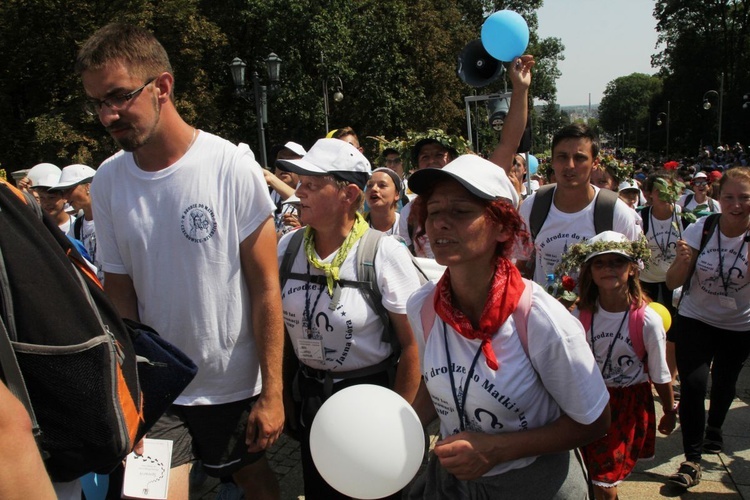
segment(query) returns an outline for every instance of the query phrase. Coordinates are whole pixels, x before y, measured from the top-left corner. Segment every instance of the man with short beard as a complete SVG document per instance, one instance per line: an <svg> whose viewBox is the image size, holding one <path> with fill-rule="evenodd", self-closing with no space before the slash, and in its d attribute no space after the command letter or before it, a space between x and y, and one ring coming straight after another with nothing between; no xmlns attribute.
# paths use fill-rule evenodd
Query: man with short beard
<svg viewBox="0 0 750 500"><path fill-rule="evenodd" d="M281 380L283 330L272 203L260 168L246 144L238 146L184 122L174 105L174 77L167 53L151 32L132 25L110 24L97 31L81 48L75 63L87 97L86 110L98 119L123 150L106 160L97 171L91 191L107 292L122 316L146 323L192 358L199 368L197 376L149 433L150 438L170 439L174 443L169 484L170 498L188 498L188 476L191 463L200 458L206 473L216 477L232 476L248 498L279 498L278 483L263 453L281 436L284 420Z"/></svg>

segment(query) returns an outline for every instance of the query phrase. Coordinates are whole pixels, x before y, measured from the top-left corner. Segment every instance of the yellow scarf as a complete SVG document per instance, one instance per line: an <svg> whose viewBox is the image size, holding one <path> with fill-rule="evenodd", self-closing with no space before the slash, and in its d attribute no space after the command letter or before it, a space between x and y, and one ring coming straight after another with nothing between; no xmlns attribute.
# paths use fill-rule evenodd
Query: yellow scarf
<svg viewBox="0 0 750 500"><path fill-rule="evenodd" d="M340 247L330 264L323 262L317 257L314 244L314 240L315 234L313 229L309 226L305 228L304 241L304 246L306 257L311 264L325 273L329 295L333 296L333 292L335 284L339 279L340 266L345 260L349 252L354 245L365 233L369 229L369 225L361 214L357 212L355 221L352 229Z"/></svg>

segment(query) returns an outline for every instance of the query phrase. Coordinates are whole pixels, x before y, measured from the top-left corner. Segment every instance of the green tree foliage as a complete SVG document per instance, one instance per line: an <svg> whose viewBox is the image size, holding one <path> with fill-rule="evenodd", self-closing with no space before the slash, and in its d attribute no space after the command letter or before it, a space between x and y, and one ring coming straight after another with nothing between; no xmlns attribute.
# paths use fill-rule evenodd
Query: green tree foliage
<svg viewBox="0 0 750 500"><path fill-rule="evenodd" d="M716 102L711 110L706 111L701 107L703 94L709 90L720 90L720 75L724 72L723 143L741 141L746 144L750 139L747 110L742 110L742 96L750 91L750 0L660 0L655 3L654 15L657 20L658 42L662 50L651 58L654 66L659 67L664 83L663 94L655 104L660 112L666 109L666 101L671 101L670 140L676 150L694 154L699 143L715 144L717 139L718 116Z"/></svg>
<svg viewBox="0 0 750 500"><path fill-rule="evenodd" d="M599 106L599 115L600 125L603 131L614 137L618 132L627 134L642 128L646 130L649 120L649 107L654 97L660 93L662 83L660 78L640 73L634 73L627 76L619 77L607 84L602 100ZM635 134L631 134L631 143L634 139Z"/></svg>
<svg viewBox="0 0 750 500"><path fill-rule="evenodd" d="M366 136L405 137L406 132L440 128L453 135L465 134L464 95L503 91L504 81L482 89L471 89L456 76L456 57L465 44L478 37L484 17L496 9L510 8L524 15L532 32L528 51L537 57L532 95L544 99L554 99L558 64L564 48L558 39L540 40L536 34L536 12L543 0L490 1L486 0L293 0L105 0L3 0L0 9L0 161L11 171L47 161L63 166L77 161L95 166L118 149L97 121L81 113L83 89L72 68L78 47L99 27L111 21L136 23L154 31L170 55L176 78L175 98L179 109L188 122L237 142L247 142L257 151L255 105L236 96L228 66L235 56L247 62L248 81L256 70L262 83L266 82L264 59L272 51L283 59L281 85L268 99L267 145L294 139L307 147L324 134L323 85L328 81L330 98L340 77L345 98L340 104L330 99L330 128L354 127L368 152L373 153L378 145Z"/></svg>

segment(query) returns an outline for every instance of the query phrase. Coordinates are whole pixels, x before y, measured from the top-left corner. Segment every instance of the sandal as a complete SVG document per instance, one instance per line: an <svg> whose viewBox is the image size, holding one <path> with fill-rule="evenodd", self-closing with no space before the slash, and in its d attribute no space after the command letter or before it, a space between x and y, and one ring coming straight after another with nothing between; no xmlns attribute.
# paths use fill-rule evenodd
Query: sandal
<svg viewBox="0 0 750 500"><path fill-rule="evenodd" d="M706 430L705 437L703 443L703 452L713 454L720 454L723 450L723 438L722 433L720 428L717 428L708 426Z"/></svg>
<svg viewBox="0 0 750 500"><path fill-rule="evenodd" d="M685 488L690 488L699 483L702 474L700 465L696 463L688 461L684 461L680 466L679 471L669 477L670 482L678 486Z"/></svg>

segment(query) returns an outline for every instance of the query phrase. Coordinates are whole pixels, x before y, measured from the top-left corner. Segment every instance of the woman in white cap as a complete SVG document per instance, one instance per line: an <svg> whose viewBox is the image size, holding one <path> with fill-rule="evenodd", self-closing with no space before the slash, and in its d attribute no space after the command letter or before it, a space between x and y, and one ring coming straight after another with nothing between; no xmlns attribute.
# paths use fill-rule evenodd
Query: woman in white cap
<svg viewBox="0 0 750 500"><path fill-rule="evenodd" d="M686 211L693 211L703 204L704 206L701 216L710 213L714 213L721 212L720 204L715 200L708 196L711 183L706 173L701 171L694 175L690 182L693 192L684 194L677 203Z"/></svg>
<svg viewBox="0 0 750 500"><path fill-rule="evenodd" d="M279 242L280 273L285 324L289 343L298 361L293 390L301 396L294 415L287 415L288 426L298 429L301 445L305 497L309 500L345 498L324 481L312 461L309 443L309 430L317 410L329 396L346 387L359 384L372 384L390 387L408 401L412 402L419 383L419 369L416 346L406 315L406 300L421 284L406 247L393 237L381 235L377 241L377 252L371 261L374 277L367 283L358 264L358 254L375 235L359 212L364 200L363 190L370 176L370 163L354 146L337 139L319 139L302 159L277 160L278 168L299 174L301 182L295 193L299 199L300 218L305 227L284 235ZM380 300L369 299L376 287Z"/></svg>
<svg viewBox="0 0 750 500"><path fill-rule="evenodd" d="M679 469L669 480L688 489L700 481L702 453L721 453L724 445L722 427L736 392L736 383L744 363L750 352L750 280L748 262L748 246L750 242L750 167L739 167L728 170L721 180L720 195L721 213L702 217L686 228L681 239L677 242L676 257L666 276L667 284L670 288L683 287L683 295L670 334L676 343L676 357L681 383L680 417L685 458ZM710 373L711 377L710 406L707 417L704 403Z"/></svg>
<svg viewBox="0 0 750 500"><path fill-rule="evenodd" d="M502 168L475 155L464 155L442 168L415 172L409 181L419 200L416 206L438 263L448 266L439 282L429 282L409 299L407 310L421 354L423 381L413 405L424 425L439 416L442 440L438 441L425 474L418 479L409 498L496 498L500 495L517 498L585 498L589 489L580 458L572 450L602 436L610 425L608 394L580 325L559 302L534 283L523 279L508 257L514 246L528 241L528 234L511 201L513 187Z"/></svg>
<svg viewBox="0 0 750 500"><path fill-rule="evenodd" d="M671 383L672 379L666 358L666 335L662 319L656 311L647 305L639 280L639 271L650 252L646 240L630 241L625 235L612 231L605 231L584 242L572 246L563 257L563 265L566 269L579 271L580 297L576 314L586 330L586 339L594 355L609 392L612 420L608 434L582 448L596 500L618 499L618 485L630 475L639 459L652 459L655 453L656 421L651 381L660 396L663 412L658 428L661 433L668 436L676 426L677 410Z"/></svg>

